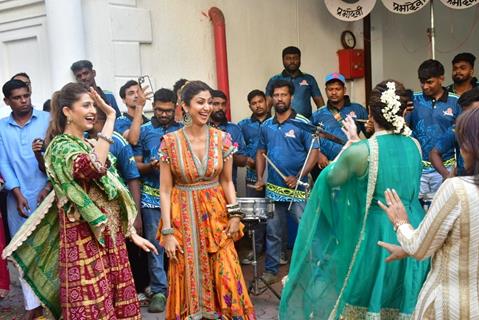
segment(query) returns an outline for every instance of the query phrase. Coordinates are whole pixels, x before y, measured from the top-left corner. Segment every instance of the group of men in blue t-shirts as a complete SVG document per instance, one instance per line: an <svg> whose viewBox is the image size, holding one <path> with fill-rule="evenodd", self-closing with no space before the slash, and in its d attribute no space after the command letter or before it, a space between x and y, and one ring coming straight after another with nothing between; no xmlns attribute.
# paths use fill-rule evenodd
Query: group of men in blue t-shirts
<svg viewBox="0 0 479 320"><path fill-rule="evenodd" d="M270 199L275 205L274 215L266 224L256 226L257 235L256 250L265 254L265 269L263 280L269 284L276 282L280 265L288 263L287 253L288 217L298 223L307 201L308 174L315 176L339 155L342 145L338 142L348 140L342 129L342 121L349 116L356 120L358 129L366 138L370 134L365 125L368 119L368 109L351 100L346 91L347 81L343 75L337 72L328 73L324 81L326 104L314 76L300 71L301 51L295 47L287 47L282 51L283 71L268 80L265 92L255 89L248 93L247 100L252 115L235 124L228 120L226 114L228 97L220 89L212 92L212 111L210 125L230 134L232 140L239 148L234 157L233 181L238 185L237 167L245 167L245 196ZM95 79L96 73L90 61L83 60L73 63L71 69L77 81L95 89L118 113L110 152L116 157L119 172L130 190L140 213L135 225L144 236L158 247L159 255L142 253L129 246L129 253L136 285L142 301L146 299L143 293L148 286L149 312L162 312L165 308L167 284L163 251L156 239L156 234L161 215L159 196L159 160L157 155L161 139L165 134L182 128L182 123L178 121L178 92L187 80L181 79L170 89L162 88L151 94L153 115L149 120L144 114L144 107L149 97L136 80L129 80L120 89L119 94L127 110L121 113L113 95L97 86ZM454 122L462 110L479 102L477 79L473 77L475 57L469 53L460 53L453 60L453 84L444 88L444 66L437 60L426 60L419 66L418 77L423 91L410 95L413 106L406 116L406 120L422 149L424 167L421 179L420 198L426 205L455 165L460 173L462 163L454 133ZM27 216L33 211L48 187L46 176L41 167L31 168L31 159L41 159L42 147L41 143L48 125L48 114L32 108L30 96L32 92L30 79L23 73L15 76L3 86L4 101L13 109L10 116L0 120L0 172L6 181L5 187L8 192L7 205L7 220L12 236L23 222L17 212ZM37 306L32 293L26 292L27 311ZM101 128L106 118L99 111L96 128ZM312 135L318 128L335 139ZM243 264L251 264L253 257L251 252L241 260ZM95 139L98 130L94 128L87 138ZM311 99L318 109L313 111Z"/></svg>

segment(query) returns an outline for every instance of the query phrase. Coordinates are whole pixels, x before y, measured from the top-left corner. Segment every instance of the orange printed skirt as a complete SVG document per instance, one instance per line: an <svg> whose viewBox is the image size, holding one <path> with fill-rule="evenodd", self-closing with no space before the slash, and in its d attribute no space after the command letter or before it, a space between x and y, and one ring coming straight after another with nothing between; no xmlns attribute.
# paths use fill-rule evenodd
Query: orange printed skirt
<svg viewBox="0 0 479 320"><path fill-rule="evenodd" d="M175 186L172 191L171 198L171 217L172 225L175 231L174 235L185 253L177 253L178 261L169 260L168 279L169 285L166 312L166 320L199 319L216 319L249 320L256 319L253 306L248 294L233 239L227 237L223 231L227 228L228 218L226 211L226 202L223 190L218 184L209 187L207 183L203 186ZM160 243L163 241L159 232Z"/></svg>

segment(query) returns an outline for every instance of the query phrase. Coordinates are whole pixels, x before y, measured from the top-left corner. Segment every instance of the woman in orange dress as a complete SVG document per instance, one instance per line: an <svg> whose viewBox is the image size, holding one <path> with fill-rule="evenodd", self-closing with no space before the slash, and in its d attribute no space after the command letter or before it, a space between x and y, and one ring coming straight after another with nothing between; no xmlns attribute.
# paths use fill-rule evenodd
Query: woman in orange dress
<svg viewBox="0 0 479 320"><path fill-rule="evenodd" d="M235 151L228 134L208 126L207 122L212 110L210 87L203 82L194 81L186 84L181 91L182 106L185 113L185 127L164 136L159 152L160 162L160 196L162 220L158 235L169 259L168 281L169 285L166 312L166 320L193 319L226 319L245 320L256 319L243 277L234 243L238 239L243 235L240 215L237 211L235 191L232 180L232 156Z"/></svg>

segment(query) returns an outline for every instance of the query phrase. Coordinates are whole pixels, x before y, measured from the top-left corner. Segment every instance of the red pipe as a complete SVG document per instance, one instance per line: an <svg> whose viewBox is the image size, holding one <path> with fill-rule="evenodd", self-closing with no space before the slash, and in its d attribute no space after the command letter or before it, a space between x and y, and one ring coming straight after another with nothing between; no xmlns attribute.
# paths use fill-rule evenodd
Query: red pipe
<svg viewBox="0 0 479 320"><path fill-rule="evenodd" d="M226 114L228 119L231 120L230 104L229 83L228 75L227 52L226 44L225 21L224 15L220 9L216 7L211 7L208 12L208 16L209 16L213 25L215 48L216 65L217 81L217 85L218 89L224 92L228 98Z"/></svg>

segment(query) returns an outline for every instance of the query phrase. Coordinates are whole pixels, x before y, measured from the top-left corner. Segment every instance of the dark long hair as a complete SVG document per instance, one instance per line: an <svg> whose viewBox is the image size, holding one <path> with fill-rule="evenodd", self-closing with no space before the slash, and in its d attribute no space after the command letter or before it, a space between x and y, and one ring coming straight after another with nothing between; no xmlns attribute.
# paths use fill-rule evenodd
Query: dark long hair
<svg viewBox="0 0 479 320"><path fill-rule="evenodd" d="M395 129L394 125L385 118L382 112L382 110L386 107L386 103L381 102L381 97L382 93L388 90L387 85L388 82L394 82L396 88L395 93L399 96L399 100L401 104L400 110L395 114L402 117L407 104L410 100L410 91L405 89L403 84L395 80L390 79L381 82L375 86L371 93L369 104L369 110L370 114L379 126L380 126L386 130L393 130ZM405 127L399 132L403 134Z"/></svg>
<svg viewBox="0 0 479 320"><path fill-rule="evenodd" d="M78 83L68 83L60 90L55 92L52 97L51 102L51 107L50 114L51 120L47 131L45 140L45 144L48 145L54 137L64 132L66 125L67 119L63 112L63 107L67 107L71 108L74 103L79 100L80 96L88 92L87 88L83 85Z"/></svg>
<svg viewBox="0 0 479 320"><path fill-rule="evenodd" d="M461 149L469 154L473 159L472 165L464 169L464 175L471 176L475 176L475 183L479 186L479 108L473 108L463 112L458 118L456 124L456 136Z"/></svg>
<svg viewBox="0 0 479 320"><path fill-rule="evenodd" d="M188 106L190 106L190 103L193 97L199 93L203 91L209 91L211 94L212 90L210 86L209 86L205 83L201 81L196 80L194 81L188 81L183 85L179 91L180 93L182 103L183 102Z"/></svg>

